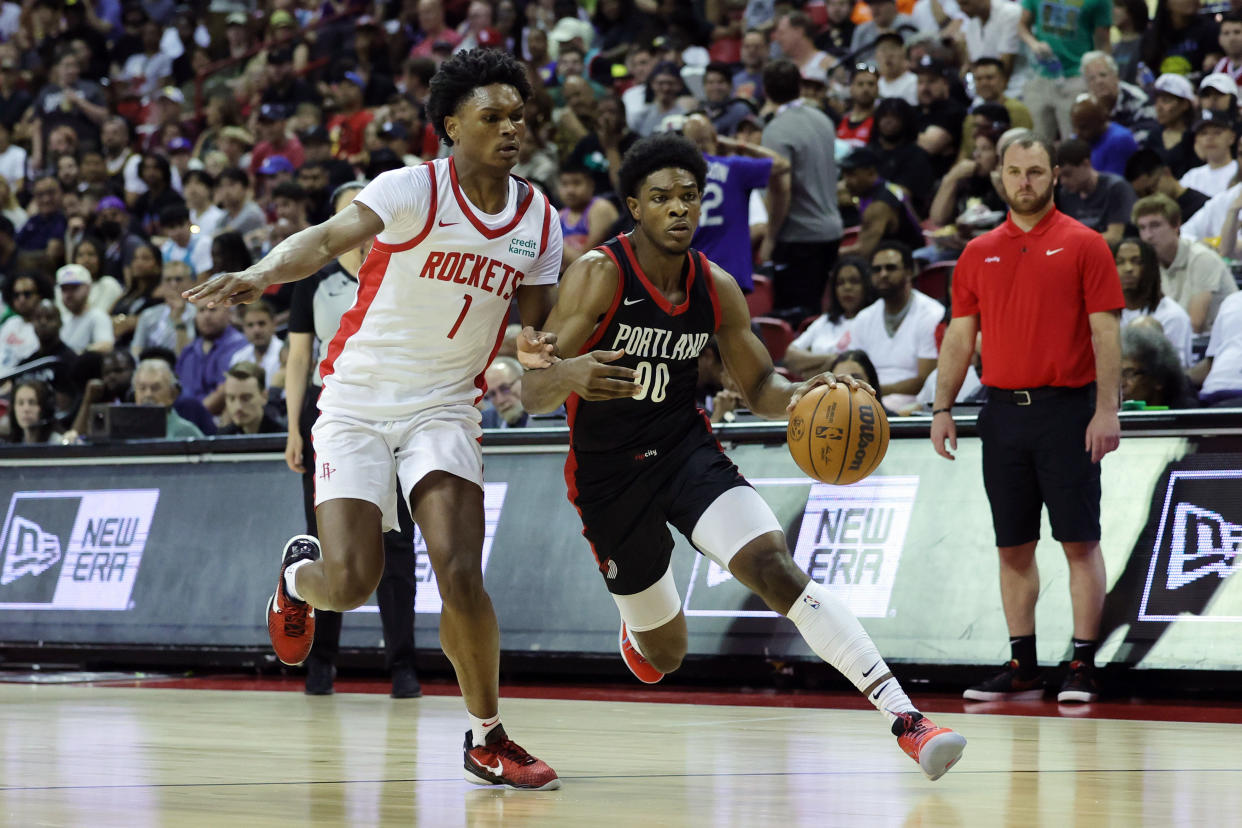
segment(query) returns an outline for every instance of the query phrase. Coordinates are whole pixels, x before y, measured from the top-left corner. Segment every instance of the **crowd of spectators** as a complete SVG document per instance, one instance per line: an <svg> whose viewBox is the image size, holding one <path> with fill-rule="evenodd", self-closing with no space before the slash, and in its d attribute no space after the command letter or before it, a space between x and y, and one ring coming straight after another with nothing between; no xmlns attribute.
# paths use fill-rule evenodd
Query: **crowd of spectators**
<svg viewBox="0 0 1242 828"><path fill-rule="evenodd" d="M682 131L714 162L703 204L702 230L727 222L728 243L750 247L732 267L759 310L794 341L768 344L794 377L840 365L871 377L895 413L925 411L951 263L971 238L1004 222L996 152L1007 131L1033 128L1058 142L1059 209L1098 231L1113 245L1125 295L1124 394L1137 405L1182 407L1228 403L1242 396L1242 301L1232 269L1242 200L1238 82L1242 77L1242 9L1187 0L1105 0L1036 3L1032 0L578 0L197 0L29 0L0 3L0 288L0 431L12 442L70 441L87 435L90 405L131 401L165 408L168 437L284 429L285 328L294 288L284 285L245 309L196 309L179 294L210 273L242 270L288 236L329 216L336 187L445 154L423 112L436 64L460 48L506 48L522 59L535 87L517 172L548 192L561 210L566 264L631 223L616 180L621 157L638 138L659 131ZM525 426L517 367L503 356L490 370L484 422L497 427ZM719 365L702 365L704 406L738 404Z"/></svg>

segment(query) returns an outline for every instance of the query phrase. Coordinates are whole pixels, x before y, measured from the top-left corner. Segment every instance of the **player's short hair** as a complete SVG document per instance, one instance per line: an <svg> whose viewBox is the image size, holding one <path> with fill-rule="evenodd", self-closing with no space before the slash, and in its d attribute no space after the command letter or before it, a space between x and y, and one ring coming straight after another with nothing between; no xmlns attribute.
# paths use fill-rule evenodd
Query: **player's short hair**
<svg viewBox="0 0 1242 828"><path fill-rule="evenodd" d="M229 376L239 380L244 381L252 378L256 380L259 390L264 391L266 387L265 382L265 371L262 366L250 361L242 361L230 366L226 373Z"/></svg>
<svg viewBox="0 0 1242 828"><path fill-rule="evenodd" d="M531 98L533 91L522 64L510 53L495 49L472 49L457 53L443 63L430 81L430 92L427 104L427 114L439 139L450 147L453 143L445 131L444 120L455 113L462 103L477 88L494 84L504 84L514 87L524 102Z"/></svg>
<svg viewBox="0 0 1242 828"><path fill-rule="evenodd" d="M1131 221L1137 225L1138 220L1143 217L1153 215L1163 216L1171 227L1180 227L1181 219L1181 210L1178 204L1168 196L1162 193L1157 193L1140 199L1132 207Z"/></svg>
<svg viewBox="0 0 1242 828"><path fill-rule="evenodd" d="M625 153L618 175L620 191L624 197L637 197L642 184L648 176L657 171L670 168L683 169L692 174L700 191L704 188L707 170L707 166L699 150L690 141L679 135L671 133L663 133L640 139Z"/></svg>

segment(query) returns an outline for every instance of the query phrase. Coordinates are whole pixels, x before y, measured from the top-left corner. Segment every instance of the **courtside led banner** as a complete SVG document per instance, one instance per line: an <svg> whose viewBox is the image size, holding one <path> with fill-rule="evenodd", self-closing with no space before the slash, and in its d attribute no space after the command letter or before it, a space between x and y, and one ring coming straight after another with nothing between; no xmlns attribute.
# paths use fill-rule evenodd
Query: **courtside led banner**
<svg viewBox="0 0 1242 828"><path fill-rule="evenodd" d="M0 609L128 610L131 606L131 594L138 574L159 497L159 490L107 490L103 491L22 491L11 494L0 540L3 561L0 565Z"/></svg>

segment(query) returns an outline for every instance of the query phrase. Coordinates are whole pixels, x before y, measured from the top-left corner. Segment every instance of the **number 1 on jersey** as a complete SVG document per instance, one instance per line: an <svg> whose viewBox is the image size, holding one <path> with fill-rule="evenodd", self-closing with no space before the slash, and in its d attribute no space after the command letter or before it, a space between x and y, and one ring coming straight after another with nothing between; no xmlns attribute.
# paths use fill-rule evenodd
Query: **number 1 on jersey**
<svg viewBox="0 0 1242 828"><path fill-rule="evenodd" d="M464 305L456 321L447 335L447 338L452 339L458 331L464 320L472 302L472 297L469 293L464 296Z"/></svg>

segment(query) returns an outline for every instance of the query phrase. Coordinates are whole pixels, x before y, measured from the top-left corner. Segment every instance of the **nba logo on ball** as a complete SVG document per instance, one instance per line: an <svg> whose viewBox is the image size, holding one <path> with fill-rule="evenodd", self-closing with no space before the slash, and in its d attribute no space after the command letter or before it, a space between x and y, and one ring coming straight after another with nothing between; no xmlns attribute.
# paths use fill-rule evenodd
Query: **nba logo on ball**
<svg viewBox="0 0 1242 828"><path fill-rule="evenodd" d="M846 485L862 480L876 469L886 452L889 439L889 425L883 409L869 391L839 383L831 387L818 385L801 398L792 413L787 431L788 448L794 460L808 476L827 484Z"/></svg>

